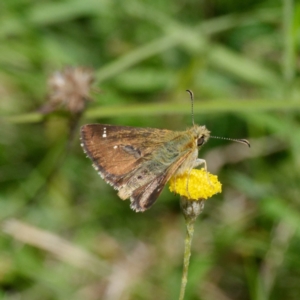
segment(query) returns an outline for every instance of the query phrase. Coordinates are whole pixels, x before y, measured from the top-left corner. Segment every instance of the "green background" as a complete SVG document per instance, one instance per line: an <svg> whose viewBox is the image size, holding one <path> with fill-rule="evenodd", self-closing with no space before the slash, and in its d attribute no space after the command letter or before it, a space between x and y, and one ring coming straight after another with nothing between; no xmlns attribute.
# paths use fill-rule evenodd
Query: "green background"
<svg viewBox="0 0 300 300"><path fill-rule="evenodd" d="M69 66L87 66L96 69L95 86L102 92L93 94L93 99L79 124L95 122L113 124L183 130L191 126L190 101L186 89L192 89L195 95L195 123L205 125L215 136L250 139L251 149L237 143L212 139L200 150L200 157L206 159L209 171L219 176L224 191L207 201L204 211L196 222L186 299L229 300L300 299L300 242L299 235L300 213L300 132L299 128L300 90L299 79L300 1L175 0L155 1L71 0L59 1L8 0L0 2L0 299L83 299L87 300L150 299L178 299L182 268L185 225L179 206L179 196L172 194L166 189L152 208L144 213L136 213L129 209L129 201L119 201L115 191L98 176L80 147L78 130L71 150L65 159L61 160L68 138L68 116L62 112L42 116L37 111L46 101L48 75Z"/></svg>

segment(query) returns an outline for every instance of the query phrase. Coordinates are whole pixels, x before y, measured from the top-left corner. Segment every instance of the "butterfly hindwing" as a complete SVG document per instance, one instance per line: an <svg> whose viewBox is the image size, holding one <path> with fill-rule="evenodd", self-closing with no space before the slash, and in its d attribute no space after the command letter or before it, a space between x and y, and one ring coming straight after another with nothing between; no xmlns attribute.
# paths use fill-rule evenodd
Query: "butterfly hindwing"
<svg viewBox="0 0 300 300"><path fill-rule="evenodd" d="M131 202L131 208L136 211L144 211L152 206L155 202L166 184L186 158L186 157L190 155L190 152L186 152L185 155L181 156L176 162L177 163L172 164L162 173L151 181L145 185L140 187L133 192L130 198Z"/></svg>

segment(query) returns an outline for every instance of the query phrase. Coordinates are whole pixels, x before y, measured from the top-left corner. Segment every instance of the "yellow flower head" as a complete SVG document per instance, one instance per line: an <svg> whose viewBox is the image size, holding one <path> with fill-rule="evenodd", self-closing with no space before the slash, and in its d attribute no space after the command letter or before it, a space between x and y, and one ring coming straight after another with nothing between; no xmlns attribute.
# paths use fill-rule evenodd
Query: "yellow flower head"
<svg viewBox="0 0 300 300"><path fill-rule="evenodd" d="M221 184L218 180L218 177L209 173L204 169L198 170L200 169L192 169L190 174L187 172L181 175L173 176L170 180L170 186L169 188L171 192L174 192L191 200L200 200L207 199L217 193L221 193Z"/></svg>

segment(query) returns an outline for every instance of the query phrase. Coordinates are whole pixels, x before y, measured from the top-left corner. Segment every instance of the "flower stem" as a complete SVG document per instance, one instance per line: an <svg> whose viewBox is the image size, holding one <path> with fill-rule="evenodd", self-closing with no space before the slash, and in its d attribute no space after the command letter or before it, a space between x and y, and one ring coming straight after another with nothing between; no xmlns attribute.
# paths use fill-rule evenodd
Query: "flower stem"
<svg viewBox="0 0 300 300"><path fill-rule="evenodd" d="M184 298L187 281L188 271L191 253L191 247L194 230L194 220L187 220L186 218L186 229L185 246L184 257L183 266L183 270L181 284L181 288L180 293L179 300L183 300Z"/></svg>
<svg viewBox="0 0 300 300"><path fill-rule="evenodd" d="M180 199L181 208L185 218L186 226L185 248L184 252L183 269L181 284L181 288L180 293L179 300L184 300L184 297L186 288L190 258L191 254L191 247L194 230L194 224L197 218L202 211L204 207L204 200L189 200L185 197L183 195Z"/></svg>

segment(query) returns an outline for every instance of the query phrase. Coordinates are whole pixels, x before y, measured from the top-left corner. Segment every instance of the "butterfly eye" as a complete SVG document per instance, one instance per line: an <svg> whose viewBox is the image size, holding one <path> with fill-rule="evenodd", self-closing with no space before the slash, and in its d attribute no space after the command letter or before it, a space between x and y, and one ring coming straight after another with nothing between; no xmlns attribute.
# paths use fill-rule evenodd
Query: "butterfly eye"
<svg viewBox="0 0 300 300"><path fill-rule="evenodd" d="M205 141L204 136L200 137L197 141L197 146L199 146L203 145Z"/></svg>

